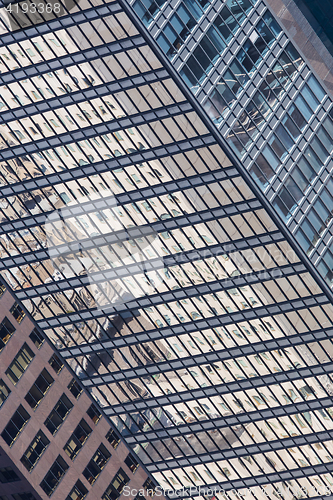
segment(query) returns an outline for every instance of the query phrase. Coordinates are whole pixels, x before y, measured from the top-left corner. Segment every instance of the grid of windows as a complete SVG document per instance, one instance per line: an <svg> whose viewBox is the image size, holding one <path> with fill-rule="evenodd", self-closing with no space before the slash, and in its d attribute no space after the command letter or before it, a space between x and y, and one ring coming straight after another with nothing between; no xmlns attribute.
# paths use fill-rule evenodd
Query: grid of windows
<svg viewBox="0 0 333 500"><path fill-rule="evenodd" d="M49 363L53 369L54 369L57 374L61 371L62 367L64 366L62 360L55 354L50 358Z"/></svg>
<svg viewBox="0 0 333 500"><path fill-rule="evenodd" d="M121 439L119 435L116 431L111 429L106 436L106 438L112 446L115 450L121 441Z"/></svg>
<svg viewBox="0 0 333 500"><path fill-rule="evenodd" d="M88 416L92 419L95 424L97 424L100 419L102 415L101 413L93 403L88 409L87 412Z"/></svg>
<svg viewBox="0 0 333 500"><path fill-rule="evenodd" d="M20 479L13 469L11 469L13 468L9 466L7 467L1 467L0 470L0 482L4 484L5 483L15 482L20 480Z"/></svg>
<svg viewBox="0 0 333 500"><path fill-rule="evenodd" d="M138 460L132 453L128 454L124 462L133 473L137 470L140 464L139 464Z"/></svg>
<svg viewBox="0 0 333 500"><path fill-rule="evenodd" d="M38 349L40 348L44 341L44 339L41 334L37 329L34 329L29 336L29 337Z"/></svg>
<svg viewBox="0 0 333 500"><path fill-rule="evenodd" d="M68 388L75 398L78 399L81 393L82 393L82 389L79 385L74 378L73 378L69 385L68 384Z"/></svg>
<svg viewBox="0 0 333 500"><path fill-rule="evenodd" d="M9 388L7 386L3 381L4 380L0 379L0 407L2 406L11 392Z"/></svg>

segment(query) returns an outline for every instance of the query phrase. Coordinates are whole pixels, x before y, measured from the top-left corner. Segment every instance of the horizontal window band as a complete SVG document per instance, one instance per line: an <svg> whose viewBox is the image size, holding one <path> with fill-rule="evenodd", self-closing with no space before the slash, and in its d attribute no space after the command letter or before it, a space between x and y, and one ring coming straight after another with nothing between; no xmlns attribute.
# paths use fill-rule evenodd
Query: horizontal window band
<svg viewBox="0 0 333 500"><path fill-rule="evenodd" d="M143 237L160 232L171 231L169 230L190 226L194 224L217 220L216 218L228 217L242 213L252 212L254 210L263 208L255 198L253 201L245 202L240 202L212 210L199 211L195 213L191 214L182 215L162 221L158 221L141 225L134 228L127 228L127 231L122 230L111 232L108 234L102 234L98 236L80 240L80 244L83 251L88 249L101 247L101 246L128 240L128 233L131 229L136 231L136 238ZM25 219L26 227L34 228L45 225L48 222L47 213ZM8 233L18 229L13 225L5 223L0 229L0 235ZM39 259L48 255L46 251L37 251L33 253ZM73 242L71 251L78 251L77 242ZM59 248L61 252L61 246L53 245L53 250ZM21 223L19 229L25 228ZM11 265L10 259L6 264ZM49 215L55 212L50 210ZM0 268L4 267L0 262Z"/></svg>
<svg viewBox="0 0 333 500"><path fill-rule="evenodd" d="M170 303L188 298L204 297L221 291L273 280L277 278L276 273L278 273L278 278L298 275L306 271L305 266L301 263L294 265L295 269L287 265L284 269L284 273L280 271L280 268L274 268L270 271L261 271L257 273L246 274L239 276L234 280L228 278L225 280L217 280L187 287L173 291L171 290L143 297L124 305L124 307L117 307L117 312L120 317L125 316L131 312L148 307L154 307L158 305ZM251 308L252 311L261 310L261 307L274 307L274 303L265 305L264 304L260 307ZM59 315L58 318L74 317L79 312L66 315ZM241 311L229 312L228 316L246 311L247 309ZM88 306L85 310L94 312L96 308L89 309ZM310 295L310 299L315 299L317 295ZM54 292L51 286L51 293L56 293L60 291ZM46 295L51 294L47 290L45 290ZM217 315L216 318L227 315ZM284 303L280 301L277 306ZM79 281L75 286L80 286ZM213 318L205 318L208 321ZM306 296L302 300L307 300ZM110 273L114 270L110 269ZM41 294L36 295L41 297ZM295 299L296 301L302 299Z"/></svg>
<svg viewBox="0 0 333 500"><path fill-rule="evenodd" d="M145 150L146 156L144 158L139 150L135 153L125 154L119 158L116 157L111 160L101 161L84 166L80 166L67 170L63 172L51 173L45 176L34 177L27 181L23 181L0 187L3 196L10 196L15 194L49 186L59 183L82 178L98 173L109 172L115 169L128 167L136 164L161 158L172 157L182 152L185 153L191 151L201 150L209 146L215 145L210 135L206 139L207 145L199 140L192 144L187 140L179 141L174 143L174 147L175 151L169 151L163 147L150 148ZM221 171L226 172L227 177L240 177L239 173L232 165L224 167L222 166ZM117 195L117 200L124 196L124 201L131 201L131 192L121 194ZM178 182L187 180L185 173L183 178L177 179ZM157 189L157 186L151 186L150 189ZM218 171L213 170L208 173L214 173ZM148 153L152 158L147 157ZM15 157L19 160L20 156ZM163 184L158 185L163 187Z"/></svg>
<svg viewBox="0 0 333 500"><path fill-rule="evenodd" d="M138 367L141 371L145 369L147 375L153 375L160 372L177 368L174 365L178 364L177 369L179 365L184 359L185 364L184 368L191 366L191 362L198 362L197 360L205 357L206 361L202 361L202 363L213 363L220 360L225 361L239 357L244 357L257 354L264 352L276 351L278 349L285 349L296 346L311 344L317 341L329 339L333 339L333 329L320 329L315 331L311 331L301 334L296 334L289 336L277 338L270 340L247 344L242 346L232 347L217 350L213 352L203 353L194 356L162 361L157 364L152 363L143 367ZM120 349L128 346L132 347L147 343L147 341L136 341L132 338L127 344L118 345L116 340L109 340L104 342L94 343L92 348L89 344L81 344L73 348L58 350L59 354L66 359L73 357L88 355L91 353L102 353L106 350L115 349ZM138 368L131 368L132 371Z"/></svg>

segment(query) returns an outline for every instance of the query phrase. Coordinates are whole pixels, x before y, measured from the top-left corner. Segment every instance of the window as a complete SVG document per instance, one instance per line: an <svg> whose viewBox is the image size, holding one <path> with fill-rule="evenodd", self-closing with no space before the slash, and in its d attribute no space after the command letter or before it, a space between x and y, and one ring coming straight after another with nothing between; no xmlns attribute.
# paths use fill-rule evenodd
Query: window
<svg viewBox="0 0 333 500"><path fill-rule="evenodd" d="M9 340L11 336L16 330L14 326L12 324L8 319L6 316L1 323L0 326L0 349L2 349Z"/></svg>
<svg viewBox="0 0 333 500"><path fill-rule="evenodd" d="M0 482L2 483L6 483L18 481L21 479L18 476L11 467L4 467L0 468Z"/></svg>
<svg viewBox="0 0 333 500"><path fill-rule="evenodd" d="M110 430L106 436L106 438L114 449L116 449L119 444L121 440L121 439L117 432L113 430Z"/></svg>
<svg viewBox="0 0 333 500"><path fill-rule="evenodd" d="M196 21L186 8L182 5L180 5L170 19L169 23L166 24L163 29L163 33L157 39L157 41L169 58L172 58L182 46L185 40L196 25Z"/></svg>
<svg viewBox="0 0 333 500"><path fill-rule="evenodd" d="M139 463L136 457L134 456L130 453L131 454L128 454L125 460L125 463L133 473L138 469L140 464Z"/></svg>
<svg viewBox="0 0 333 500"><path fill-rule="evenodd" d="M32 333L28 336L38 349L40 348L44 341L44 339L41 334L41 332L40 334L36 328L31 332Z"/></svg>
<svg viewBox="0 0 333 500"><path fill-rule="evenodd" d="M57 374L61 371L62 367L64 366L62 361L60 360L58 356L54 354L51 358L50 357L49 363L53 369L54 369Z"/></svg>
<svg viewBox="0 0 333 500"><path fill-rule="evenodd" d="M22 463L29 472L31 471L37 462L44 452L50 442L41 430L35 437L31 443L22 457L21 460Z"/></svg>
<svg viewBox="0 0 333 500"><path fill-rule="evenodd" d="M9 389L3 381L4 380L0 379L0 408L9 395L11 391Z"/></svg>
<svg viewBox="0 0 333 500"><path fill-rule="evenodd" d="M30 417L29 413L28 413L21 404L1 434L2 437L9 446L11 446L27 422L29 421Z"/></svg>
<svg viewBox="0 0 333 500"><path fill-rule="evenodd" d="M13 306L11 307L10 312L17 321L18 323L22 323L21 322L25 316L25 313L22 308L19 304L15 302Z"/></svg>
<svg viewBox="0 0 333 500"><path fill-rule="evenodd" d="M64 192L59 194L61 195L60 196L63 202L66 204L70 203L71 201L70 197Z"/></svg>
<svg viewBox="0 0 333 500"><path fill-rule="evenodd" d="M27 401L31 408L35 409L36 407L43 398L51 385L54 381L54 380L45 368L43 370L25 397L26 402Z"/></svg>
<svg viewBox="0 0 333 500"><path fill-rule="evenodd" d="M49 496L50 496L58 485L64 475L69 467L63 458L59 455L46 475L40 485L44 492Z"/></svg>
<svg viewBox="0 0 333 500"><path fill-rule="evenodd" d="M133 5L133 7L138 16L142 19L143 23L147 26L150 24L153 19L158 13L160 9L164 4L166 0L147 0L144 2L139 1L141 0L136 0Z"/></svg>
<svg viewBox="0 0 333 500"><path fill-rule="evenodd" d="M34 357L34 354L28 346L25 343L22 348L18 353L9 367L6 372L7 376L15 386L27 368Z"/></svg>
<svg viewBox="0 0 333 500"><path fill-rule="evenodd" d="M84 476L90 484L93 484L103 469L107 462L111 456L109 452L103 444L101 444L83 472Z"/></svg>
<svg viewBox="0 0 333 500"><path fill-rule="evenodd" d="M148 478L143 485L143 488L145 488L149 496L153 497L155 493L156 485L154 481L152 479Z"/></svg>
<svg viewBox="0 0 333 500"><path fill-rule="evenodd" d="M47 418L44 424L53 436L54 435L69 413L74 405L70 401L64 393L57 403L52 411Z"/></svg>
<svg viewBox="0 0 333 500"><path fill-rule="evenodd" d="M83 485L81 481L78 480L68 496L67 496L66 500L83 500L87 494L88 492L87 488Z"/></svg>
<svg viewBox="0 0 333 500"><path fill-rule="evenodd" d="M76 428L71 437L67 442L63 449L72 461L76 457L85 442L89 436L91 434L92 430L83 418L79 424Z"/></svg>
<svg viewBox="0 0 333 500"><path fill-rule="evenodd" d="M102 500L116 500L121 494L123 490L126 485L130 480L128 476L124 473L123 469L120 468L117 473L116 475L105 492L102 498Z"/></svg>
<svg viewBox="0 0 333 500"><path fill-rule="evenodd" d="M88 416L92 419L95 424L99 421L101 417L101 413L96 407L94 404L91 404L87 411Z"/></svg>
<svg viewBox="0 0 333 500"><path fill-rule="evenodd" d="M74 378L73 378L69 385L68 386L69 391L71 392L76 399L78 399L78 398L82 392L82 388L79 385Z"/></svg>

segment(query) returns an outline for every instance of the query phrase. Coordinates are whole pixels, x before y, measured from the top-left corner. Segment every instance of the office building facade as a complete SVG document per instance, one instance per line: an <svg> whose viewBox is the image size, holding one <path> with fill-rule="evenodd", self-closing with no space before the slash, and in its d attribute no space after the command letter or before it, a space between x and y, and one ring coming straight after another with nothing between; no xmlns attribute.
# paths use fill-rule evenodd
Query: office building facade
<svg viewBox="0 0 333 500"><path fill-rule="evenodd" d="M333 486L332 290L331 216L333 191L330 170L333 135L329 72L318 73L301 47L268 2L249 0L161 2L83 0L75 5L52 3L36 9L25 2L1 9L0 85L1 277L15 306L14 313L47 339L41 351L19 332L2 331L5 397L2 408L1 447L41 498L99 498L115 500L130 486L129 497L152 495L154 489L176 490L175 497L200 498L245 495L249 498L322 498ZM56 440L50 430L48 398L54 393L54 405L63 394L73 407ZM34 357L21 379L15 383L9 367L25 343ZM99 445L112 456L94 481L86 470ZM42 460L29 472L34 438L42 432L48 442ZM7 435L16 411L32 417L12 441ZM50 376L48 389L39 400L29 392L45 369ZM76 425L88 451L77 454L71 433ZM70 392L70 382L84 389L78 401ZM62 368L57 376L48 360L55 356ZM89 418L90 404L100 419L95 428ZM111 448L115 435L122 443L118 455ZM322 49L320 57L329 64L329 52ZM82 437L88 425L91 435Z"/></svg>

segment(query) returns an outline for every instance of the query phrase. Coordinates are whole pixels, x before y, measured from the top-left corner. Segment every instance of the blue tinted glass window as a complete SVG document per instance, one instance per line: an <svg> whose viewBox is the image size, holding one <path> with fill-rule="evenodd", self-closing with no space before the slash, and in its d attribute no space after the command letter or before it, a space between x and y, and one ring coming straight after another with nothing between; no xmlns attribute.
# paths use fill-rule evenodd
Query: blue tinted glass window
<svg viewBox="0 0 333 500"><path fill-rule="evenodd" d="M327 206L326 206L321 202L324 201L322 197L321 196L321 200L317 200L314 204L314 208L323 222L327 221L328 217L330 216L330 212ZM331 210L333 207L332 198L331 201ZM327 193L323 192L327 195Z"/></svg>
<svg viewBox="0 0 333 500"><path fill-rule="evenodd" d="M328 135L323 127L320 127L317 132L317 136L320 140L323 145L328 152L331 152L333 147L333 142L332 138Z"/></svg>
<svg viewBox="0 0 333 500"><path fill-rule="evenodd" d="M261 188L261 189L265 189L269 184L268 180L266 178L261 171L256 165L253 165L250 169L249 171L252 176L256 182Z"/></svg>
<svg viewBox="0 0 333 500"><path fill-rule="evenodd" d="M268 163L272 168L275 172L276 171L280 164L280 162L269 146L265 146L262 151L262 153Z"/></svg>
<svg viewBox="0 0 333 500"><path fill-rule="evenodd" d="M311 145L313 149L323 164L324 164L328 157L328 153L321 143L317 138L318 137L314 137L311 141Z"/></svg>
<svg viewBox="0 0 333 500"><path fill-rule="evenodd" d="M204 75L204 73L202 69L194 59L193 57L194 56L190 57L188 62L191 68L194 69L199 77L195 76L189 68L188 65L185 65L180 72L180 73L182 77L186 83L191 89L193 91L197 89L195 87L199 86L198 85L198 80L202 78Z"/></svg>

